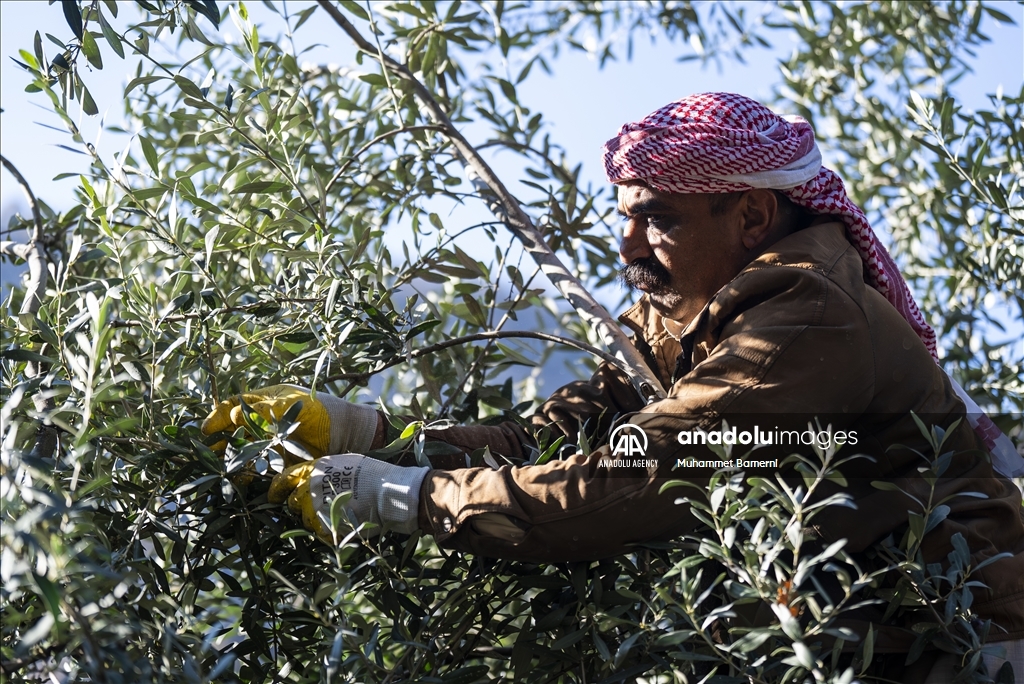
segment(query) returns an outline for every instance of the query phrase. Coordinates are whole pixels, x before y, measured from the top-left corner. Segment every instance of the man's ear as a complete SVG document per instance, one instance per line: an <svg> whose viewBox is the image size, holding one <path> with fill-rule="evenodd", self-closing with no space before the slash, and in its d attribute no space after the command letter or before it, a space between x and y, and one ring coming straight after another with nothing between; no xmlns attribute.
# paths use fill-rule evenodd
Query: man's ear
<svg viewBox="0 0 1024 684"><path fill-rule="evenodd" d="M763 189L753 189L742 194L740 210L743 224L742 235L741 239L744 247L749 250L764 246L762 243L772 235L775 222L779 207L777 198L773 190Z"/></svg>

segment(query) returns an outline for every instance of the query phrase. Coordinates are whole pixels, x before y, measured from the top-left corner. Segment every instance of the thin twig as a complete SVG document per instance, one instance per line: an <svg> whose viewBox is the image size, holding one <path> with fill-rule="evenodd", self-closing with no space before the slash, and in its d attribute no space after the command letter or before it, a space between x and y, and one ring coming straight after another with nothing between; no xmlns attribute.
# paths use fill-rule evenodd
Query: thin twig
<svg viewBox="0 0 1024 684"><path fill-rule="evenodd" d="M211 382L211 389L215 404L220 404L220 398L219 389L217 379L217 373L215 363L213 356L212 347L209 330L208 319L203 321L204 344L207 363L209 367L209 375Z"/></svg>
<svg viewBox="0 0 1024 684"><path fill-rule="evenodd" d="M372 6L369 0L365 0L365 3L371 31L375 39L378 57L382 67L383 75L395 109L396 122L400 124L402 119L398 95L395 90L389 76L388 69L385 56L380 42L379 35L374 17Z"/></svg>
<svg viewBox="0 0 1024 684"><path fill-rule="evenodd" d="M551 334L531 331L505 331L498 330L476 333L447 340L412 351L406 356L394 359L370 371L338 374L326 378L323 382L330 382L342 380L364 380L393 366L452 347L476 341L509 338L524 338L537 339L560 344L578 349L594 355L610 363L614 363L615 359L610 353L585 343L569 338Z"/></svg>
<svg viewBox="0 0 1024 684"><path fill-rule="evenodd" d="M343 163L332 177L325 187L324 191L325 195L330 192L331 188L361 155L370 148L380 142L390 137L404 132L408 132L420 130L427 130L444 131L442 127L434 125L419 125L417 126L404 126L388 131L377 136L366 143Z"/></svg>
<svg viewBox="0 0 1024 684"><path fill-rule="evenodd" d="M160 318L160 322L179 322L191 319L200 319L204 322L215 316L234 313L245 313L254 311L267 306L278 305L282 303L318 303L324 301L320 298L288 297L282 297L269 300L264 300L248 304L233 306L225 306L206 311L197 311L170 315ZM132 320L114 319L107 325L116 328L123 328L152 325L152 323L140 320Z"/></svg>

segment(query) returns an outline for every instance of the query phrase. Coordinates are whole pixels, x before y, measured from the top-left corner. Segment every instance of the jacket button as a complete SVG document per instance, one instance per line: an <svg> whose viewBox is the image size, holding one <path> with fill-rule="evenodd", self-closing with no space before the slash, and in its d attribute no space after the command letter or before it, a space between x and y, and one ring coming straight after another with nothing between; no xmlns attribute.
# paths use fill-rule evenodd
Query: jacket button
<svg viewBox="0 0 1024 684"><path fill-rule="evenodd" d="M447 533L451 531L453 527L453 523L451 517L445 517L442 521L443 530Z"/></svg>

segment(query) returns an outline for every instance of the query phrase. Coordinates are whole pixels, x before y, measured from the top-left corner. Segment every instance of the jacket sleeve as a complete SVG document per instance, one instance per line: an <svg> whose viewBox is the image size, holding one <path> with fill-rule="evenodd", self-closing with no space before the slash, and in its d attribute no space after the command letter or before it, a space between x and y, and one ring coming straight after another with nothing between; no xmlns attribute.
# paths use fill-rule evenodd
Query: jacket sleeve
<svg viewBox="0 0 1024 684"><path fill-rule="evenodd" d="M604 467L611 456L606 446L585 457L581 453L563 461L554 461L541 466L463 469L452 471L431 471L425 481L421 495L420 524L446 546L487 556L538 562L552 562L599 559L625 551L631 544L671 538L692 529L694 521L685 507L674 502L682 495L680 489L658 494L659 488L671 476L668 469L640 467Z"/></svg>

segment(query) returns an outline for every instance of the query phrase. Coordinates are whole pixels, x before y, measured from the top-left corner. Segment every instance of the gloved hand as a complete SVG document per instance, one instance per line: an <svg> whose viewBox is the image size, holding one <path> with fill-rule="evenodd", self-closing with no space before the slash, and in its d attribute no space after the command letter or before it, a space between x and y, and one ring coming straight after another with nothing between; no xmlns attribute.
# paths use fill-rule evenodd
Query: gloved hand
<svg viewBox="0 0 1024 684"><path fill-rule="evenodd" d="M267 421L279 420L298 400L304 403L297 417L300 426L290 435L305 447L314 458L345 452L364 452L370 449L378 425L378 415L374 407L347 402L327 393L317 392L314 399L310 399L310 390L292 385L275 385L240 395L247 405ZM203 433L209 435L220 431L233 430L245 425L242 408L237 395L221 403L207 416L201 427ZM224 449L225 444L214 445L214 450Z"/></svg>
<svg viewBox="0 0 1024 684"><path fill-rule="evenodd" d="M404 467L356 454L330 455L312 462L304 462L287 468L273 479L268 495L270 501L276 503L287 501L289 509L302 517L303 525L326 541L332 541L329 526L331 504L337 496L350 492L352 496L345 505L350 518L359 523L371 523L404 533L411 533L418 529L419 491L429 469L425 467Z"/></svg>

